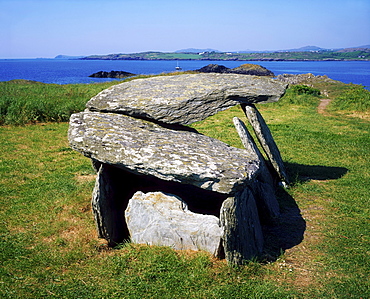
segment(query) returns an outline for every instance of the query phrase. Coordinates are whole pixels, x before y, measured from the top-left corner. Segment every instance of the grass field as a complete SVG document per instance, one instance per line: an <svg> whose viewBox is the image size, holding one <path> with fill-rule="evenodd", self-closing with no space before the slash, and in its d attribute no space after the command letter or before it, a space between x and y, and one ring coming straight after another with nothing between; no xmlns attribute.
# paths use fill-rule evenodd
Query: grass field
<svg viewBox="0 0 370 299"><path fill-rule="evenodd" d="M163 247L123 244L115 249L109 249L103 240L97 238L90 203L95 174L88 159L70 149L67 140L68 123L63 119L32 119L33 124L17 126L21 121L10 122L3 121L0 130L1 149L0 156L0 298L369 298L370 250L369 227L370 153L369 92L360 87L332 83L324 85L314 83L315 87L325 92L332 101L322 114L317 111L321 97L305 92L289 91L283 99L277 103L257 106L267 122L278 145L292 181L292 187L278 192L282 213L296 209L303 225L302 240L284 248L270 244L278 254L262 261L255 260L243 266L233 268L203 252L179 252ZM0 94L12 96L5 106L6 96L1 97L2 120L11 118L4 108L12 104L42 101L46 104L54 101L56 93L66 101L53 105L59 107L68 102L72 112L84 109L83 105L91 96L110 85L48 85L25 82L0 83ZM237 147L241 145L231 120L235 115L247 122L239 106L235 107L192 125L200 132ZM280 220L277 227L295 231L293 215ZM16 119L17 111L14 107L12 119Z"/></svg>

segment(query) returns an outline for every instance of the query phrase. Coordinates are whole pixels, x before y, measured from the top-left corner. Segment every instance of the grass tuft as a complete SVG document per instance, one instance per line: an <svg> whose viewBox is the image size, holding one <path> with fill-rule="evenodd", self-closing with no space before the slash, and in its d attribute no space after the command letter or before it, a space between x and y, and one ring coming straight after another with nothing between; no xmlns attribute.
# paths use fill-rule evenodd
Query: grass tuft
<svg viewBox="0 0 370 299"><path fill-rule="evenodd" d="M351 85L348 89L340 95L336 97L334 101L331 106L331 109L335 111L341 110L350 111L368 112L370 109L370 91L365 89L363 86L355 85Z"/></svg>

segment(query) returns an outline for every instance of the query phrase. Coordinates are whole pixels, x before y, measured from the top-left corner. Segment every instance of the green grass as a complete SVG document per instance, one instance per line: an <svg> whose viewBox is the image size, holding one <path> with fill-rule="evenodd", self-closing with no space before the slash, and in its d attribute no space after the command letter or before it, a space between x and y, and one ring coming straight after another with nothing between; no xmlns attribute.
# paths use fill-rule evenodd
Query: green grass
<svg viewBox="0 0 370 299"><path fill-rule="evenodd" d="M354 111L358 111L363 112L370 111L370 91L365 89L363 86L355 85L350 85L350 87L344 92L335 98L335 100L331 106L331 109L335 111L337 110Z"/></svg>
<svg viewBox="0 0 370 299"><path fill-rule="evenodd" d="M295 94L290 92L278 103L258 105L276 140L293 182L290 190L278 192L282 209L291 204L297 204L306 223L305 237L301 243L287 250L275 261L264 263L253 261L243 266L233 268L203 252L177 252L165 247L124 244L116 249L109 249L97 238L90 206L90 198L94 183L94 173L88 159L69 149L67 138L68 122L41 123L21 126L6 125L0 127L0 140L2 147L0 161L0 298L369 298L369 219L370 155L369 120L348 116L354 113L321 115L316 112L319 98L311 95L303 95L292 101ZM242 147L231 119L236 115L246 122L240 107L234 107L193 125L200 132L222 140L236 147ZM18 82L16 87L0 85L1 90L7 87L9 95L18 90L20 95L44 93L45 103L49 94L51 102L57 99L50 94L61 94L71 102L80 89L81 103L99 91L103 85L45 86ZM286 203L287 195L294 201Z"/></svg>
<svg viewBox="0 0 370 299"><path fill-rule="evenodd" d="M0 125L8 124L15 125L21 125L34 122L46 122L55 121L59 122L68 121L71 114L75 112L83 110L86 102L93 96L102 90L114 84L118 83L117 81L97 84L76 84L67 85L45 84L39 82L22 80L14 80L6 82L0 82Z"/></svg>

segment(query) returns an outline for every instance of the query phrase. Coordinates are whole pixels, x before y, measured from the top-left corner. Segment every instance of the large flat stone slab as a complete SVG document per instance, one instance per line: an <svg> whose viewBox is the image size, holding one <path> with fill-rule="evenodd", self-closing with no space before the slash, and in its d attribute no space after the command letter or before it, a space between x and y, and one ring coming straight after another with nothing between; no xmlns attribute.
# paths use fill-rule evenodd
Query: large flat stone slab
<svg viewBox="0 0 370 299"><path fill-rule="evenodd" d="M170 124L189 124L202 120L223 110L241 103L275 102L285 93L287 85L271 78L234 74L211 74L191 74L155 77L143 79L138 79L113 86L101 92L90 100L86 105L89 110L94 111L110 112L129 115L138 118L148 119Z"/></svg>
<svg viewBox="0 0 370 299"><path fill-rule="evenodd" d="M127 224L132 242L142 244L169 246L177 250L203 250L217 256L220 251L222 231L219 220L216 216L199 214L191 212L188 208L187 204L181 199L173 195L160 192L155 192L145 193L138 191L134 195L129 202L125 214Z"/></svg>
<svg viewBox="0 0 370 299"><path fill-rule="evenodd" d="M109 113L89 112L83 112L71 115L69 131L69 139L71 147L90 158L128 170L134 173L154 176L160 179L194 185L204 189L226 194L232 194L242 189L246 185L250 184L259 171L260 161L256 156L243 149L234 148L218 140L194 132L182 131L168 129L148 121L139 120L128 116Z"/></svg>

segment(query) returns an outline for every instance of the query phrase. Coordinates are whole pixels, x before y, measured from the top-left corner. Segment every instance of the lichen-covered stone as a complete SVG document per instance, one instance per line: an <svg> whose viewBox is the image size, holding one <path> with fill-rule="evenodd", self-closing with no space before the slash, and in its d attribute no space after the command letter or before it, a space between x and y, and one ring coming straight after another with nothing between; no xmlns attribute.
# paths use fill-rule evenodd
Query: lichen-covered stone
<svg viewBox="0 0 370 299"><path fill-rule="evenodd" d="M234 117L233 119L234 125L244 146L249 153L253 153L260 161L260 172L251 186L253 192L256 200L256 203L260 211L263 220L266 219L270 220L278 218L280 214L279 204L276 197L273 179L262 155L255 143L254 139L250 134L244 123L238 118Z"/></svg>
<svg viewBox="0 0 370 299"><path fill-rule="evenodd" d="M283 185L288 185L289 181L281 155L279 150L267 125L264 120L262 116L253 104L249 105L244 105L243 103L242 108L248 120L253 128L256 135L262 147L279 177Z"/></svg>
<svg viewBox="0 0 370 299"><path fill-rule="evenodd" d="M252 192L248 187L225 200L221 208L220 218L221 226L223 229L223 245L224 247L226 260L231 264L241 264L247 260L251 259L260 255L263 248L263 235L255 200Z"/></svg>
<svg viewBox="0 0 370 299"><path fill-rule="evenodd" d="M202 120L218 112L241 103L273 102L278 100L285 92L286 84L279 81L264 77L239 75L240 74L191 74L168 76L162 76L143 79L138 79L116 85L104 90L90 100L86 105L89 110L124 114L139 118L153 120L169 124L188 124Z"/></svg>
<svg viewBox="0 0 370 299"><path fill-rule="evenodd" d="M151 175L161 179L194 185L204 189L226 194L231 194L241 189L252 181L259 171L259 160L245 150L232 147L216 139L198 133L168 129L150 122L137 119L128 116L109 113L88 112L73 114L70 120L69 139L71 147L88 157L104 163L111 164L139 174Z"/></svg>
<svg viewBox="0 0 370 299"><path fill-rule="evenodd" d="M191 212L188 208L187 204L181 199L173 195L160 192L155 192L145 193L138 191L134 195L129 201L125 214L126 221L132 242L142 244L169 246L177 250L203 250L217 256L220 251L222 231L220 225L219 220L216 216L199 214Z"/></svg>

